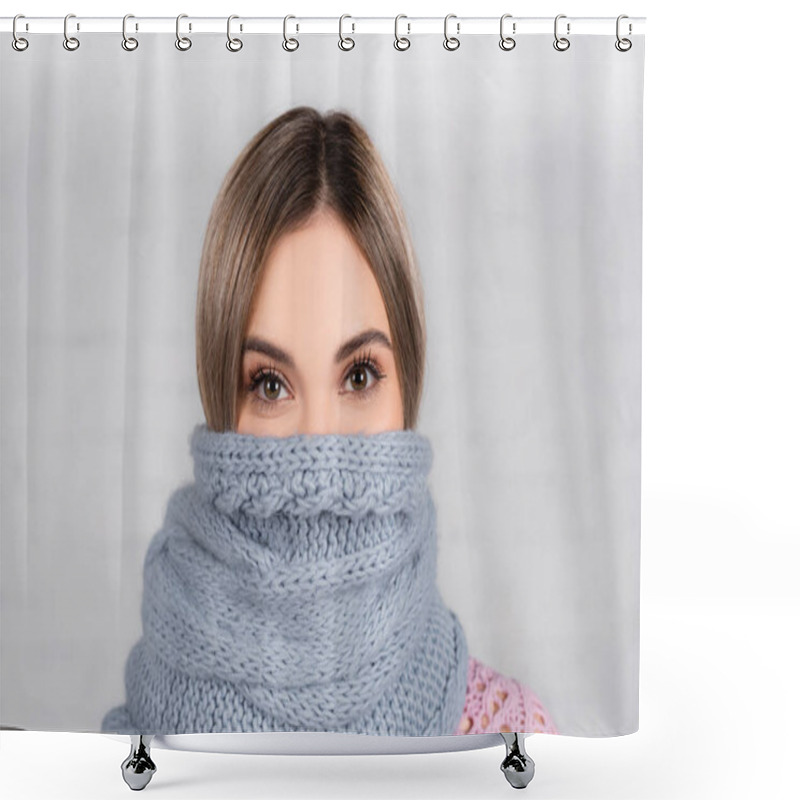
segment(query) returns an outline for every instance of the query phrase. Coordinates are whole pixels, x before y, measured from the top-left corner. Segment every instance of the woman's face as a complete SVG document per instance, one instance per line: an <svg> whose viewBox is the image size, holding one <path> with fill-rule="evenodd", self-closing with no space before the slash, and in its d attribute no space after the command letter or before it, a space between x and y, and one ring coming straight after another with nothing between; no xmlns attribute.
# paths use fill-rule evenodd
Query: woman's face
<svg viewBox="0 0 800 800"><path fill-rule="evenodd" d="M328 211L315 215L306 226L281 237L267 261L255 295L245 338L238 407L237 432L259 435L283 436L299 433L372 433L403 428L402 398L386 313L379 287L364 256L338 218Z"/></svg>

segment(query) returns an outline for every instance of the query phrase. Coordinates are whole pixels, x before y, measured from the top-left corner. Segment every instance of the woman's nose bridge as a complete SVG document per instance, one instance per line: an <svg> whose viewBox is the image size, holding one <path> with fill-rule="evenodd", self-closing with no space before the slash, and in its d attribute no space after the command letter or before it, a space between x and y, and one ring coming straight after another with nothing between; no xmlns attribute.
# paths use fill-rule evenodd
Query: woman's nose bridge
<svg viewBox="0 0 800 800"><path fill-rule="evenodd" d="M340 421L338 406L332 402L329 393L320 386L310 387L302 401L302 406L299 432L307 434L323 434L336 432Z"/></svg>

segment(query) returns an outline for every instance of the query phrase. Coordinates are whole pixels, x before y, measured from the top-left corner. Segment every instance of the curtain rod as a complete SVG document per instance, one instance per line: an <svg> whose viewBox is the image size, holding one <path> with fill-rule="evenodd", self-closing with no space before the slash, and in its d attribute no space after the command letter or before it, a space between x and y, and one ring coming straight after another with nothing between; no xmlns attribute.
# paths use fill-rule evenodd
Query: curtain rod
<svg viewBox="0 0 800 800"><path fill-rule="evenodd" d="M569 34L615 35L617 17L572 17L559 14L559 33L565 32L569 23ZM500 17L459 17L453 14L448 23L449 35L500 34ZM344 34L373 33L395 34L395 17L365 17L346 15L341 23ZM288 32L296 34L337 34L340 29L340 17L309 17L292 15L288 23ZM504 24L505 35L553 34L555 17L515 17L507 15ZM122 17L84 17L72 15L68 21L69 33L122 33ZM248 34L282 34L284 30L284 17L237 17L230 21L234 32ZM429 34L443 34L445 17L410 17L401 15L397 23L400 35ZM181 15L181 32L185 34L210 33L227 33L228 17L200 17ZM65 17L47 17L21 16L17 21L17 33L64 33ZM127 21L127 33L176 32L176 17L131 17ZM626 17L621 22L623 35L644 34L646 17ZM2 17L0 21L0 30L11 33L13 25L13 17Z"/></svg>

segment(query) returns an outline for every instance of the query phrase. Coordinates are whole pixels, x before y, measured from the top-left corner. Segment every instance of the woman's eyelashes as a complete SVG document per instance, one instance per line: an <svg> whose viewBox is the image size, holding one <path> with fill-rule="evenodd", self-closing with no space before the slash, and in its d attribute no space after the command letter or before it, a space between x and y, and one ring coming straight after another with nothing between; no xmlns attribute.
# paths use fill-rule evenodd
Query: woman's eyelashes
<svg viewBox="0 0 800 800"><path fill-rule="evenodd" d="M356 357L349 365L342 382L342 393L352 395L354 399L362 400L371 397L378 384L386 376L377 361L367 352ZM284 377L273 364L258 367L249 374L248 392L261 407L268 410L272 409L287 396L291 396L288 383Z"/></svg>

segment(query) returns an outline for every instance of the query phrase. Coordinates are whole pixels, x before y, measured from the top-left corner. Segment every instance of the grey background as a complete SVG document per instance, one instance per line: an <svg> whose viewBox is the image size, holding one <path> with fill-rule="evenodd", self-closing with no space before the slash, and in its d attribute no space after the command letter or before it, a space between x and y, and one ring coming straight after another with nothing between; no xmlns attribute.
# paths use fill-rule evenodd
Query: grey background
<svg viewBox="0 0 800 800"><path fill-rule="evenodd" d="M638 727L641 386L642 110L644 37L626 54L613 49L613 36L573 36L569 52L556 53L550 36L525 36L511 53L499 50L497 36L466 36L457 52L445 52L439 36L417 36L408 52L397 52L386 35L361 35L353 52L341 53L335 35L305 36L297 53L285 53L275 37L251 37L238 55L224 49L224 35L199 36L186 54L176 51L173 34L148 34L134 54L122 51L118 34L90 34L74 54L63 50L61 35L40 35L26 54L0 47L0 256L2 263L0 290L0 566L0 723L41 730L98 730L103 711L124 699L122 672L127 652L140 634L141 563L173 489L191 476L187 434L202 417L194 364L194 299L202 238L213 198L231 161L256 130L294 104L346 109L360 118L379 150L402 198L423 274L429 336L427 378L419 428L435 441L433 488L439 519L439 587L463 623L473 656L533 687L565 735L603 736L630 733Z"/></svg>

